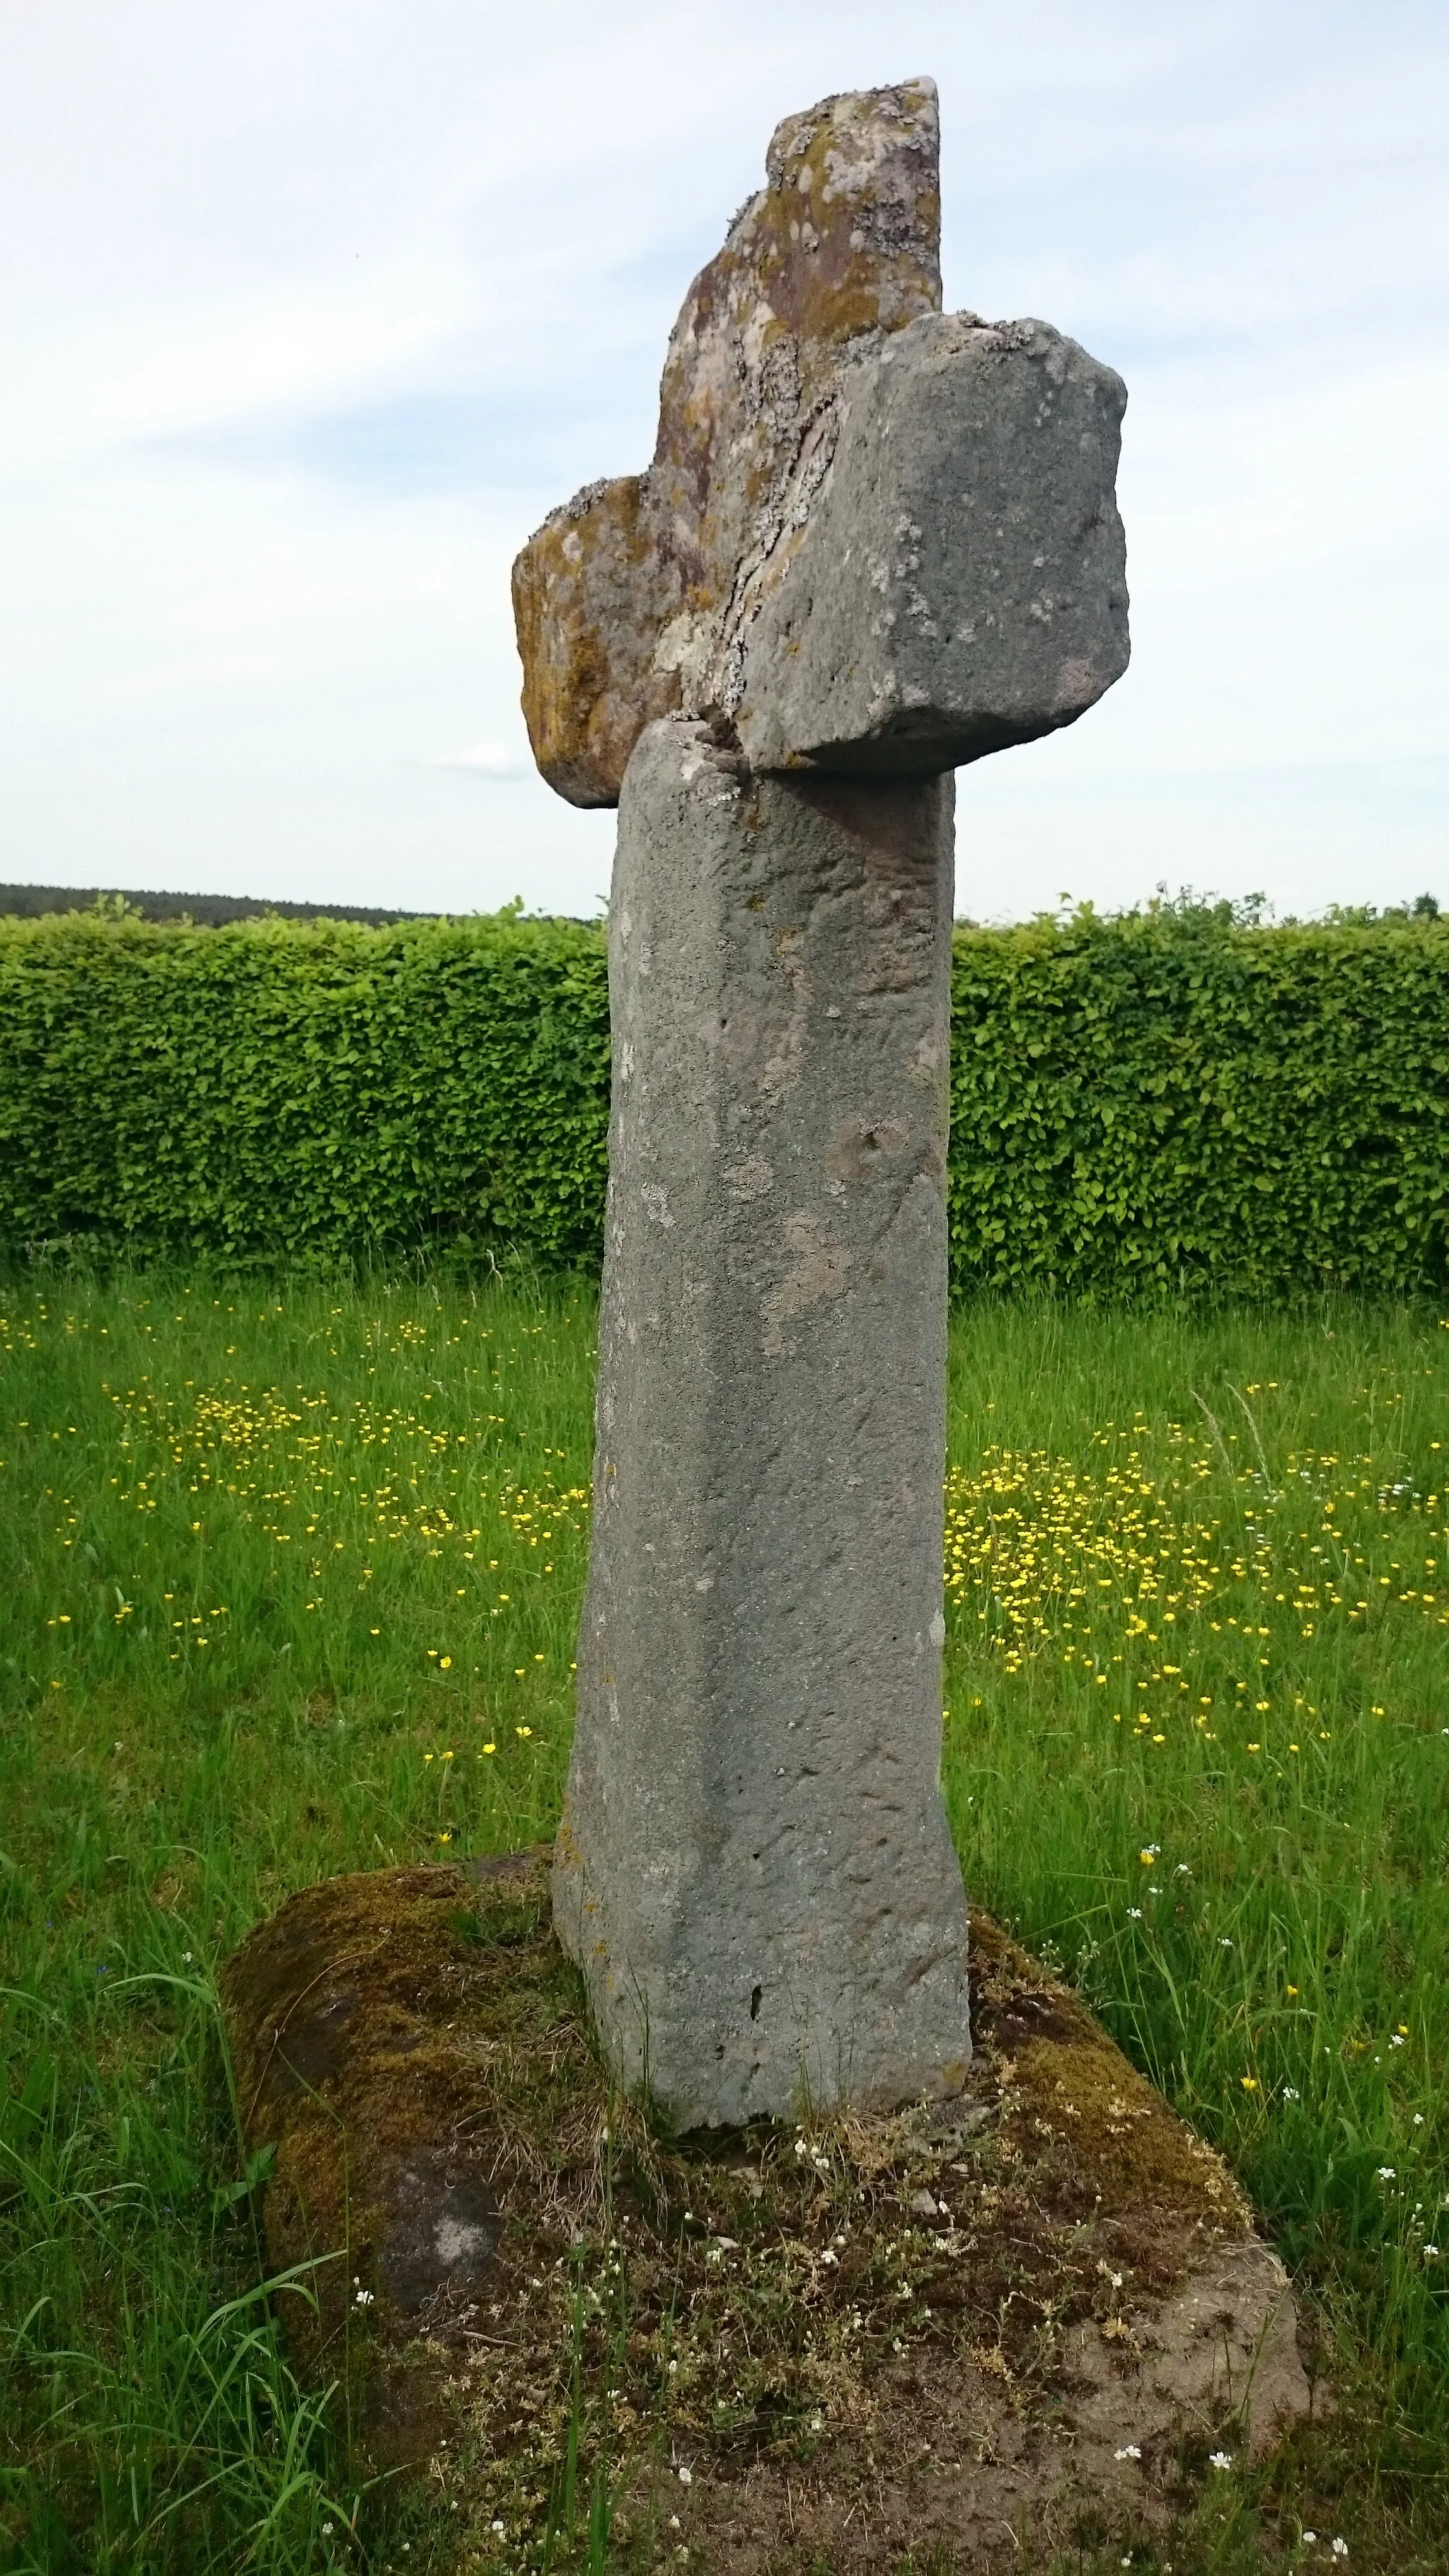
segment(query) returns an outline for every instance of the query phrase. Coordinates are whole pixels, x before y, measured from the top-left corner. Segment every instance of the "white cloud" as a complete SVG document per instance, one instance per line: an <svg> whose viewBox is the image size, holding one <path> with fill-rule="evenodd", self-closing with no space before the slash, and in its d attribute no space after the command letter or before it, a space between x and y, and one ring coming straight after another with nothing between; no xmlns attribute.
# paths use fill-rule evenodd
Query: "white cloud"
<svg viewBox="0 0 1449 2576"><path fill-rule="evenodd" d="M7 260L0 425L0 657L5 737L0 794L9 876L460 906L508 898L589 910L606 881L612 824L551 798L522 753L507 565L528 528L580 482L647 457L663 342L689 278L757 178L776 117L832 88L932 69L943 90L947 300L997 313L1042 312L1124 369L1131 390L1123 471L1136 647L1128 679L1079 728L962 775L961 901L978 911L1147 894L1158 879L1266 891L1293 908L1448 888L1441 597L1449 579L1449 519L1438 452L1449 368L1449 181L1442 153L1449 27L1429 0L1222 0L1210 10L1032 0L1005 14L978 0L805 0L788 14L755 0L689 28L661 4L602 19L578 0L544 0L512 21L469 0L171 1L55 0L0 27L0 238Z"/></svg>
<svg viewBox="0 0 1449 2576"><path fill-rule="evenodd" d="M487 779L509 779L528 775L528 764L524 755L506 745L495 743L481 743L461 752L441 757L431 764L438 769L468 772Z"/></svg>

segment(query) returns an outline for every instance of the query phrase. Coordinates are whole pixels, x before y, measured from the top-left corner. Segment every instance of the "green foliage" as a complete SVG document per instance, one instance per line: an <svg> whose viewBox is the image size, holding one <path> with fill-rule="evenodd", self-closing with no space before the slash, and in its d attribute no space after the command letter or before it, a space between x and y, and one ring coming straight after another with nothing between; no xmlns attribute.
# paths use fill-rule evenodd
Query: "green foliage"
<svg viewBox="0 0 1449 2576"><path fill-rule="evenodd" d="M1377 1294L1436 1288L1449 1276L1449 929L1429 912L1263 927L1226 907L1182 904L1106 919L1086 910L1004 931L960 930L954 960L950 1231L953 1283L958 1290L1042 1288L1097 1299L1208 1288L1268 1297L1329 1284Z"/></svg>
<svg viewBox="0 0 1449 2576"><path fill-rule="evenodd" d="M504 914L372 928L340 923L156 924L116 909L0 925L0 1244L82 1243L100 1252L317 1267L420 1250L478 1260L512 1251L547 1267L597 1261L601 1242L608 1090L607 979L601 926ZM1322 924L1263 926L1253 908L1183 904L1107 919L1086 909L1007 930L959 929L955 940L950 1229L955 1289L1038 1289L1105 1300L1208 1289L1268 1296L1326 1285L1393 1294L1438 1287L1449 1273L1449 925L1423 901L1400 914L1342 913Z"/></svg>
<svg viewBox="0 0 1449 2576"><path fill-rule="evenodd" d="M514 1248L555 1267L599 1254L607 1126L608 1026L605 960L600 930L578 922L522 919L515 910L469 921L427 920L380 931L341 923L245 922L218 929L153 923L116 911L0 924L0 1241L82 1241L101 1251L312 1267L419 1247L477 1257Z"/></svg>
<svg viewBox="0 0 1449 2576"><path fill-rule="evenodd" d="M522 2556L449 2540L477 2511L484 2480L458 2451L416 2495L367 2477L348 2442L347 2383L300 2385L258 2288L266 2265L217 2038L214 1972L258 1917L329 1874L521 1848L553 1831L569 1748L571 1670L586 1565L594 1304L586 1286L293 1281L51 1276L38 1267L0 1287L0 2152L0 2569L8 2576L276 2576L517 2568ZM1329 2562L1331 2535L1349 2542L1348 2576L1442 2576L1449 2563L1449 1717L1444 1684L1449 1311L1329 1298L1300 1309L1085 1313L1050 1300L976 1300L952 1320L943 1778L970 1890L1076 1977L1133 2057L1228 2156L1292 2267L1310 2329L1328 2348L1337 2409L1266 2464L1210 2478L1191 2527L1070 2551L1060 2576L1107 2576L1121 2564L1209 2576ZM558 2459L557 2516L587 2551L592 2461Z"/></svg>
<svg viewBox="0 0 1449 2576"><path fill-rule="evenodd" d="M289 2360L258 2227L263 2160L246 2157L227 2077L213 1972L253 1923L295 1889L334 1872L535 1842L553 1828L567 1755L570 1670L583 1576L592 1372L592 1298L533 1284L234 1282L75 1278L53 1296L40 1267L0 1286L0 1909L0 2576L323 2576L326 2569L443 2571L449 2554L425 2546L426 2503L370 2476L352 2448L343 2360L303 2385Z"/></svg>

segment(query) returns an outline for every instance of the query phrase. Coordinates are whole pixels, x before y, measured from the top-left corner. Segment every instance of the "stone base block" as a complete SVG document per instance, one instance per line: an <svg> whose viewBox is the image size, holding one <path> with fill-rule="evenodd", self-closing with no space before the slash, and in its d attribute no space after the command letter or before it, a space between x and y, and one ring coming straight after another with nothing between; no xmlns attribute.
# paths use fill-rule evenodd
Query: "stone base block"
<svg viewBox="0 0 1449 2576"><path fill-rule="evenodd" d="M622 2516L728 2576L829 2565L849 2576L935 2555L964 2576L1067 2546L1081 2513L1112 2529L1163 2524L1216 2453L1261 2456L1317 2402L1298 2350L1292 2292L1226 2167L1169 2109L1073 1996L980 1914L973 1921L976 2051L961 2095L896 2112L670 2141L607 2090L574 1971L550 1934L546 1851L505 1860L377 1871L303 1890L251 1934L222 1976L246 2155L275 2159L260 2192L267 2273L294 2281L277 2294L293 2359L309 2385L343 2379L375 2464L418 2469L455 2509L460 2554L490 2555L496 2519L529 2555L575 2419L585 2453L609 2457Z"/></svg>

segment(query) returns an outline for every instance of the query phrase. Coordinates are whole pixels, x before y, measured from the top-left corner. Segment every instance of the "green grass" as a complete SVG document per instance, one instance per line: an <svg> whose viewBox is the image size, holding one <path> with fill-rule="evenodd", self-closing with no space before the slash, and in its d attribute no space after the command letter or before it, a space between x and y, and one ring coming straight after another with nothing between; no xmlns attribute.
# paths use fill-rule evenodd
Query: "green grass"
<svg viewBox="0 0 1449 2576"><path fill-rule="evenodd" d="M340 2394L295 2386L271 2322L218 2041L213 1972L248 1927L294 1886L343 1868L521 1844L551 1830L567 1753L572 1645L586 1550L592 1313L584 1292L26 1278L0 1301L0 1887L8 2087L0 2113L0 2567L44 2573L446 2567L446 2518L363 2487ZM1135 2057L1232 2157L1322 2322L1343 2396L1337 2427L1295 2444L1271 2477L1233 2476L1174 2544L1176 2570L1257 2566L1268 2543L1349 2541L1352 2567L1441 2569L1448 2559L1449 2262L1449 1904L1443 1873L1449 1769L1449 1580L1439 1479L1449 1433L1449 1335L1433 1313L1339 1307L1286 1317L1113 1317L987 1306L959 1317L953 1334L946 1783L970 1882L985 1902L1066 1963Z"/></svg>
<svg viewBox="0 0 1449 2576"><path fill-rule="evenodd" d="M1135 1318L984 1308L960 1319L953 1339L948 1560L948 1795L971 1886L1039 1948L1060 1958L1132 2056L1233 2162L1322 2324L1343 2399L1338 2438L1300 2447L1293 2476L1269 2488L1271 2529L1346 2536L1356 2565L1439 2568L1449 2563L1444 2416L1449 2384L1449 1906L1449 1572L1444 1483L1449 1440L1449 1330L1434 1314L1336 1307L1291 1317Z"/></svg>

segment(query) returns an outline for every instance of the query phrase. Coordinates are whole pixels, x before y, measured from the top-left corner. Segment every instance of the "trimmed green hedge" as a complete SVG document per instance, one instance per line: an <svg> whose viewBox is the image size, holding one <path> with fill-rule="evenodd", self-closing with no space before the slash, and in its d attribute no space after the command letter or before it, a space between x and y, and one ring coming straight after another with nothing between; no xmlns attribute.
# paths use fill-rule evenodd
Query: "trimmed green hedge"
<svg viewBox="0 0 1449 2576"><path fill-rule="evenodd" d="M603 936L596 925L504 915L367 928L270 920L205 930L110 912L0 922L0 1243L14 1253L41 1243L89 1243L98 1253L316 1265L422 1249L474 1258L513 1249L550 1266L599 1257L609 1084ZM1204 1285L1273 1296L1323 1284L1395 1294L1449 1281L1449 922L1389 917L1263 929L1216 907L1159 908L1108 920L1086 912L1005 931L958 930L955 951L950 1227L954 1285L1114 1297Z"/></svg>
<svg viewBox="0 0 1449 2576"><path fill-rule="evenodd" d="M1268 928L1234 919L1230 907L1162 907L1106 920L1085 912L1006 931L958 931L955 953L950 1218L953 1280L959 1288L1033 1285L1114 1298L1148 1289L1214 1287L1273 1297L1327 1284L1380 1295L1442 1287L1449 1278L1449 920L1395 916Z"/></svg>
<svg viewBox="0 0 1449 2576"><path fill-rule="evenodd" d="M464 922L431 919L389 929L267 920L206 929L91 913L0 923L0 1242L83 1238L99 1250L317 1266L424 1246L474 1255L516 1246L548 1265L598 1258L605 1173L609 1047L606 966L600 931L579 922L521 919L511 912Z"/></svg>

